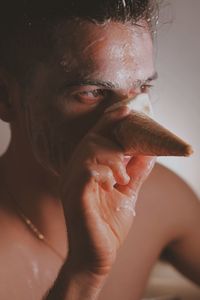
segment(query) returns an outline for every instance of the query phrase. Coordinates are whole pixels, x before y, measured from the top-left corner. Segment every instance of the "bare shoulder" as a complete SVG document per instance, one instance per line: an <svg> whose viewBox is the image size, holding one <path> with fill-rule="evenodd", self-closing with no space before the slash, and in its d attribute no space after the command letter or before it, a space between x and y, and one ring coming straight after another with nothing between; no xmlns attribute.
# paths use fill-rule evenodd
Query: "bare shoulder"
<svg viewBox="0 0 200 300"><path fill-rule="evenodd" d="M140 196L141 200L138 204L138 209L143 215L143 220L145 215L152 232L157 233L157 239L161 240L162 246L162 258L173 264L179 271L199 285L200 285L200 262L199 258L200 248L200 202L198 198L189 186L184 181L171 171L164 167L159 165L157 165L145 184Z"/></svg>
<svg viewBox="0 0 200 300"><path fill-rule="evenodd" d="M180 177L170 170L157 163L154 169L142 188L138 203L138 213L145 214L147 218L152 218L151 223L153 227L154 222L156 226L160 226L165 233L169 236L165 237L170 241L180 236L185 232L186 232L200 223L200 202L195 194L192 190Z"/></svg>
<svg viewBox="0 0 200 300"><path fill-rule="evenodd" d="M163 191L163 189L169 188L171 189L167 192L173 191L171 192L176 192L184 194L185 193L195 199L195 201L198 200L196 195L195 194L186 182L175 173L171 170L164 166L158 163L157 162L151 174L147 180L145 184L146 186L147 187L152 184L157 187L158 191Z"/></svg>

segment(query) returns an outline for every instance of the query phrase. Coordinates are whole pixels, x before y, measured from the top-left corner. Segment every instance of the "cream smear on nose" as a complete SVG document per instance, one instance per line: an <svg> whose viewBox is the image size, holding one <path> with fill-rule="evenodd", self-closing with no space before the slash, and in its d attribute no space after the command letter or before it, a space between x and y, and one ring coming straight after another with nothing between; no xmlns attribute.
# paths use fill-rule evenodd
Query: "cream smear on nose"
<svg viewBox="0 0 200 300"><path fill-rule="evenodd" d="M136 111L141 112L148 115L152 117L153 115L153 111L150 99L148 94L146 93L142 93L132 98L117 102L112 105L108 108L107 108L106 112L110 112L115 110L119 108L124 106L129 108L131 112L132 111Z"/></svg>

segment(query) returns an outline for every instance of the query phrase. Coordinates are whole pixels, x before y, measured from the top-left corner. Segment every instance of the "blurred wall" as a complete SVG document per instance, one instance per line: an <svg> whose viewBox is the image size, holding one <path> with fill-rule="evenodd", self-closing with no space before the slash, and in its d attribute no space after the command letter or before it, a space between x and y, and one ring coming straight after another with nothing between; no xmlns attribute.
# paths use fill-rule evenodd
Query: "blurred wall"
<svg viewBox="0 0 200 300"><path fill-rule="evenodd" d="M157 70L159 74L159 79L153 94L153 100L156 118L164 125L179 135L193 146L195 152L191 158L163 158L159 159L160 162L173 170L189 183L200 197L200 0L172 0L165 3L165 7L161 8L160 25L159 23L158 35L156 43L157 50L156 51Z"/></svg>
<svg viewBox="0 0 200 300"><path fill-rule="evenodd" d="M159 74L159 79L154 92L153 91L152 99L157 120L193 145L195 152L191 158L163 158L159 159L160 162L173 170L189 183L200 197L200 102L200 4L200 0L174 0L163 2L171 4L160 11L161 16L156 43L156 52L157 70ZM0 154L4 152L7 146L9 139L9 133L8 126L0 121Z"/></svg>

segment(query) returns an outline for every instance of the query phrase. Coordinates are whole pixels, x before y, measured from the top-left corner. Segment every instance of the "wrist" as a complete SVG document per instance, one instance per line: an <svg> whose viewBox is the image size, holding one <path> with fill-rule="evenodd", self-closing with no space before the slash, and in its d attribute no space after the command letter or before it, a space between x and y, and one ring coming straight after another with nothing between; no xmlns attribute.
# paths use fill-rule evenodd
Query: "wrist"
<svg viewBox="0 0 200 300"><path fill-rule="evenodd" d="M96 300L102 289L106 280L107 276L101 276L94 274L89 271L83 270L78 270L74 268L67 261L61 270L55 283L51 290L49 292L48 296L43 299L48 300Z"/></svg>
<svg viewBox="0 0 200 300"><path fill-rule="evenodd" d="M70 289L66 290L65 289L64 300L96 300L98 297L104 285L106 278L104 277L98 278L95 276L87 273L79 273L75 274L66 280L69 282L69 288Z"/></svg>

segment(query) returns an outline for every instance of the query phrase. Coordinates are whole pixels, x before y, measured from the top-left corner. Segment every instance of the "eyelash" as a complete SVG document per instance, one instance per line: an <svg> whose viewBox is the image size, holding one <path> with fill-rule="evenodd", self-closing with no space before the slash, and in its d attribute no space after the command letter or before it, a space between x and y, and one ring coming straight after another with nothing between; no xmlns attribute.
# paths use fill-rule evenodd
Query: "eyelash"
<svg viewBox="0 0 200 300"><path fill-rule="evenodd" d="M111 94L111 91L104 89L93 89L95 90L82 91L74 95L75 99L82 103L87 104L93 105L106 99L106 98L110 98ZM154 86L150 84L142 84L144 85L140 86L140 92L145 93L149 92L149 90Z"/></svg>
<svg viewBox="0 0 200 300"><path fill-rule="evenodd" d="M154 85L150 84L145 84L140 87L140 88L142 92L148 92L149 90L150 89L154 87Z"/></svg>
<svg viewBox="0 0 200 300"><path fill-rule="evenodd" d="M83 103L90 104L96 104L98 102L102 101L108 97L109 91L104 89L95 89L93 90L83 91L76 94L75 97L78 101Z"/></svg>
<svg viewBox="0 0 200 300"><path fill-rule="evenodd" d="M101 95L103 95L105 92L105 90L99 89L95 89L97 90L86 91L80 92L79 95L84 95L85 93L85 95L90 93L94 95L95 97Z"/></svg>

